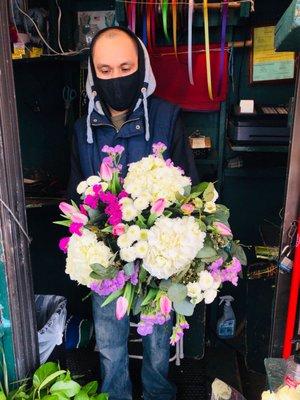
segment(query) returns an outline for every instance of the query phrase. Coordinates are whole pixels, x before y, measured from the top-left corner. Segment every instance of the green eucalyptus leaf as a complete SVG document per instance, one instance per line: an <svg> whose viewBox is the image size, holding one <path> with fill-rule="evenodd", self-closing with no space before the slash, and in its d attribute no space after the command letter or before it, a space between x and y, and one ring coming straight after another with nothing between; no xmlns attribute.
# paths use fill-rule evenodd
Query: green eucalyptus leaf
<svg viewBox="0 0 300 400"><path fill-rule="evenodd" d="M39 388L42 383L47 377L56 372L59 370L58 364L53 362L47 362L39 367L35 372L33 376L33 385L35 388Z"/></svg>
<svg viewBox="0 0 300 400"><path fill-rule="evenodd" d="M59 381L55 383L51 386L50 391L51 394L55 394L56 392L65 394L66 396L71 397L75 396L80 391L81 387L78 383L72 380L68 381Z"/></svg>
<svg viewBox="0 0 300 400"><path fill-rule="evenodd" d="M159 285L159 289L164 291L168 291L168 290L172 284L172 281L169 279L165 280L161 280Z"/></svg>
<svg viewBox="0 0 300 400"><path fill-rule="evenodd" d="M90 265L91 269L101 278L99 279L110 279L116 276L117 271L113 266L105 268L105 267L100 264L96 263ZM94 278L97 279L99 278ZM91 274L90 275L91 277Z"/></svg>
<svg viewBox="0 0 300 400"><path fill-rule="evenodd" d="M236 243L234 242L232 242L231 248L231 252L232 256L236 257L241 263L243 265L247 265L247 258L245 253L242 247Z"/></svg>
<svg viewBox="0 0 300 400"><path fill-rule="evenodd" d="M192 316L194 311L195 306L189 301L185 298L184 300L180 301L174 301L173 304L175 312L176 312L179 314L186 316Z"/></svg>
<svg viewBox="0 0 300 400"><path fill-rule="evenodd" d="M184 189L184 196L189 196L191 192L191 186L189 185L187 186L185 186Z"/></svg>
<svg viewBox="0 0 300 400"><path fill-rule="evenodd" d="M124 271L127 276L131 276L134 272L134 262L128 262L130 263L126 263L123 268Z"/></svg>
<svg viewBox="0 0 300 400"><path fill-rule="evenodd" d="M185 285L177 283L174 283L169 287L168 292L168 296L171 301L175 302L175 301L179 302L184 299L187 295L187 289Z"/></svg>
<svg viewBox="0 0 300 400"><path fill-rule="evenodd" d="M196 258L208 258L213 257L217 254L216 250L213 247L206 245L201 249L200 249L196 256Z"/></svg>

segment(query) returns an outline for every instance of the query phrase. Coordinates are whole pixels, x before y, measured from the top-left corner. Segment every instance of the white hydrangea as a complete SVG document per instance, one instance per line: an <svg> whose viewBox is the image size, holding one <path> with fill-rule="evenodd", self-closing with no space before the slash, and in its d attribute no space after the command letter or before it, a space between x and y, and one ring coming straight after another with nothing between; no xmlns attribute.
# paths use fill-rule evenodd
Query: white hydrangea
<svg viewBox="0 0 300 400"><path fill-rule="evenodd" d="M80 284L88 286L95 281L89 275L92 271L90 265L94 263L98 263L105 267L108 267L113 254L108 246L107 246L102 242L97 241L96 234L87 229L83 229L81 237L75 234L71 236L68 246L68 251L66 263L66 273L69 274L71 279L76 281Z"/></svg>
<svg viewBox="0 0 300 400"><path fill-rule="evenodd" d="M148 240L149 248L144 260L143 266L151 275L160 279L166 279L182 271L196 256L198 252L203 246L204 239L206 234L200 230L199 225L193 216L172 219L162 216L157 219L155 223L150 229L148 235Z"/></svg>
<svg viewBox="0 0 300 400"><path fill-rule="evenodd" d="M163 198L170 203L174 203L176 193L184 194L184 188L191 185L191 181L189 177L183 176L181 171L177 168L173 166L167 166L165 161L161 158L151 155L143 158L140 161L130 164L127 176L124 181L124 188L134 199L138 199L141 197L152 205L158 199Z"/></svg>

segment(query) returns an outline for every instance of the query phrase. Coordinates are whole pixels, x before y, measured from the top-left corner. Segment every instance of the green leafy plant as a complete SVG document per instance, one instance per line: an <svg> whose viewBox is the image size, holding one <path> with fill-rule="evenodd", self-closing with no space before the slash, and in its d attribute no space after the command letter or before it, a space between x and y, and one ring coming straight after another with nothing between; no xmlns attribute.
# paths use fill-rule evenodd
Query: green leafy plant
<svg viewBox="0 0 300 400"><path fill-rule="evenodd" d="M14 383L14 389L10 390L8 380L7 368L3 349L0 347L1 357L1 365L3 376L3 382L0 382L0 400L66 400L70 399L75 400L108 400L109 398L108 393L98 393L98 382L94 381L88 382L86 385L82 386L72 378L69 370L61 369L58 363L50 362L41 365L34 373L32 377Z"/></svg>

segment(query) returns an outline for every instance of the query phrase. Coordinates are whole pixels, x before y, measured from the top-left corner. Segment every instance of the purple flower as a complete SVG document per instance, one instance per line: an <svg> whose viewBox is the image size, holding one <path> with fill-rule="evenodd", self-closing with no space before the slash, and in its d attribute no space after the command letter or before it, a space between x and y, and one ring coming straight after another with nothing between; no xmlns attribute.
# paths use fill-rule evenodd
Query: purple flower
<svg viewBox="0 0 300 400"><path fill-rule="evenodd" d="M158 156L158 155L163 153L167 148L167 147L164 143L160 142L159 142L152 144L152 148L154 155Z"/></svg>
<svg viewBox="0 0 300 400"><path fill-rule="evenodd" d="M90 286L91 290L95 292L100 295L104 295L102 296L108 295L118 290L123 288L126 282L125 275L123 271L119 271L115 278L109 279L105 279L100 282L93 282Z"/></svg>
<svg viewBox="0 0 300 400"><path fill-rule="evenodd" d="M140 322L138 323L137 332L142 336L146 336L150 334L152 334L153 330L153 325L142 322Z"/></svg>

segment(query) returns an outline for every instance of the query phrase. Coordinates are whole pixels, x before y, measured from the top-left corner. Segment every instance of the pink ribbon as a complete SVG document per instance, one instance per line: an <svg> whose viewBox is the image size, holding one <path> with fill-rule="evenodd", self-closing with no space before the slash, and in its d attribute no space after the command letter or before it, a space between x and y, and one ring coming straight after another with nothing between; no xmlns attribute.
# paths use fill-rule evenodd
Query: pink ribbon
<svg viewBox="0 0 300 400"><path fill-rule="evenodd" d="M191 85L194 85L193 75L192 58L192 30L193 18L194 4L194 0L189 0L188 13L188 72L189 80Z"/></svg>

